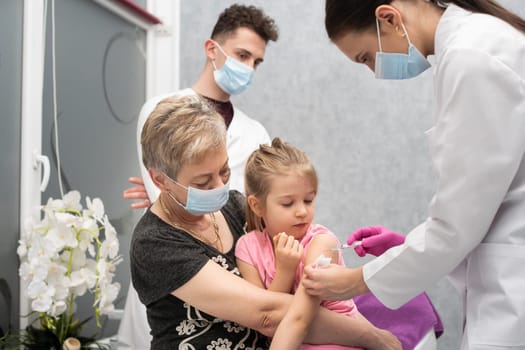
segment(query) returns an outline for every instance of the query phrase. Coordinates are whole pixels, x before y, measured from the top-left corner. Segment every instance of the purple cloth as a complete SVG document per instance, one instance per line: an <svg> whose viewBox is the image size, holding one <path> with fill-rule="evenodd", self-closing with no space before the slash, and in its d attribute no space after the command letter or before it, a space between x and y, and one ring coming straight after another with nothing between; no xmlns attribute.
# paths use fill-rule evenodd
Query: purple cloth
<svg viewBox="0 0 525 350"><path fill-rule="evenodd" d="M444 329L440 317L426 293L422 293L409 301L398 309L394 310L385 307L373 294L369 293L355 297L353 299L360 313L374 325L379 328L388 330L393 334L398 337L403 346L403 350L412 350L428 332L429 330L433 328L437 338L443 333Z"/></svg>

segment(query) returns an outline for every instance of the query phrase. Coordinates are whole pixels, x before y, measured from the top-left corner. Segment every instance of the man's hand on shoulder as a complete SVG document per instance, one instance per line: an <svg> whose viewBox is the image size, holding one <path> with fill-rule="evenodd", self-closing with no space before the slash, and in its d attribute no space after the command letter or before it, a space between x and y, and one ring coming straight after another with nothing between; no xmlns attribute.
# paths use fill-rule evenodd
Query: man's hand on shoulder
<svg viewBox="0 0 525 350"><path fill-rule="evenodd" d="M128 182L136 186L133 186L128 188L123 191L123 198L131 200L142 200L138 202L133 202L130 206L134 209L148 208L151 204L142 178L136 177L129 177Z"/></svg>

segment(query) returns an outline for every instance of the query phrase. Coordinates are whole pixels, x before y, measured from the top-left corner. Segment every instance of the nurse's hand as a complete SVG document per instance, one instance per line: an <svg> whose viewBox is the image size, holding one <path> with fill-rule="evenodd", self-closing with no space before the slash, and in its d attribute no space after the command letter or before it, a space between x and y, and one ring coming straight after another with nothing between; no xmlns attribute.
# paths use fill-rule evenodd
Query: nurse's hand
<svg viewBox="0 0 525 350"><path fill-rule="evenodd" d="M319 297L324 300L346 300L358 295L369 292L369 288L365 284L361 267L354 269L349 268L336 264L331 264L323 267L317 267L313 265L309 265L304 268L304 272L302 282L308 294Z"/></svg>
<svg viewBox="0 0 525 350"><path fill-rule="evenodd" d="M134 177L130 177L128 180L129 183L136 185L127 189L123 191L123 199L137 199L142 200L139 202L135 202L130 205L132 209L144 208L148 208L151 204L145 187L142 178Z"/></svg>
<svg viewBox="0 0 525 350"><path fill-rule="evenodd" d="M356 241L361 241L361 244L354 247L355 252L362 257L367 254L371 254L375 256L379 256L392 247L403 244L405 240L405 236L389 230L381 226L373 226L369 227L363 227L353 232L349 237L346 244L350 245Z"/></svg>

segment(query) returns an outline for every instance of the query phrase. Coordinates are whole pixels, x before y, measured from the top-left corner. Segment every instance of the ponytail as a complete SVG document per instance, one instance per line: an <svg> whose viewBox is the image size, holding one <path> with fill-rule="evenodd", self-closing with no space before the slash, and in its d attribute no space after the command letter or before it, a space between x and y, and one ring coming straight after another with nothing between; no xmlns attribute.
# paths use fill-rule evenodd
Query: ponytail
<svg viewBox="0 0 525 350"><path fill-rule="evenodd" d="M525 33L525 20L519 16L506 9L493 0L431 0L431 2L440 2L445 4L452 3L464 9L472 12L481 13L493 16L502 20L506 22L515 28L524 33Z"/></svg>

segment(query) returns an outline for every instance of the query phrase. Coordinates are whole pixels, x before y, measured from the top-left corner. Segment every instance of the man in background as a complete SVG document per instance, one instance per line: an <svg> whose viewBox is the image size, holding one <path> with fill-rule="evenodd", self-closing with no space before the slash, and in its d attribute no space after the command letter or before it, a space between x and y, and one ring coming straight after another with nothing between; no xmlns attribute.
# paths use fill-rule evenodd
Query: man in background
<svg viewBox="0 0 525 350"><path fill-rule="evenodd" d="M167 97L195 95L206 101L223 117L227 127L227 149L231 171L230 188L244 192L244 168L248 156L263 143L270 143L270 138L265 128L257 121L250 118L232 104L230 100L231 96L242 92L251 84L255 70L263 61L268 41L276 41L278 37L278 29L273 19L269 17L258 7L233 4L220 14L209 39L204 42L205 64L200 76L191 87L151 98L142 106L138 120L137 129L138 151L142 178L130 177L129 182L136 185L125 190L123 194L124 199L141 200L132 204L132 208L146 208L157 199L159 193L142 162L140 138L144 123L159 101ZM119 329L119 341L127 344L133 349L148 349L150 345L149 327L146 316L146 308L139 300L136 292L130 284L123 317Z"/></svg>

